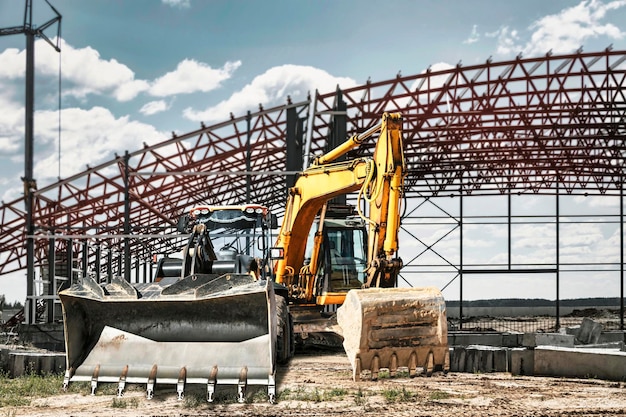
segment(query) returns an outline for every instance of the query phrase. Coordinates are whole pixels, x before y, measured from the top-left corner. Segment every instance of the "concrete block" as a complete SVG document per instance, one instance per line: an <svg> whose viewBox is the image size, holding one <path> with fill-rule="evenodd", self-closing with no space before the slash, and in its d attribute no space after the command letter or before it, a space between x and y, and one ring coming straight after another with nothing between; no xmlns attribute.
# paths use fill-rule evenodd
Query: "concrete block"
<svg viewBox="0 0 626 417"><path fill-rule="evenodd" d="M605 349L619 351L624 351L626 350L625 346L626 346L624 342L620 341L618 342L611 342L594 344L586 345L577 345L576 348L585 349L585 348L598 349Z"/></svg>
<svg viewBox="0 0 626 417"><path fill-rule="evenodd" d="M509 369L509 353L507 348L477 345L471 345L466 347L458 346L451 349L450 368L451 372L463 372L474 373L481 372L485 373L494 372L507 372Z"/></svg>
<svg viewBox="0 0 626 417"><path fill-rule="evenodd" d="M467 347L467 351L466 355L472 355L472 372L482 372L486 373L497 372L504 372L508 371L508 351L509 349L501 347L472 345Z"/></svg>
<svg viewBox="0 0 626 417"><path fill-rule="evenodd" d="M525 333L522 338L522 346L524 347L533 348L539 346L551 346L574 347L575 341L575 336L566 334L556 333Z"/></svg>
<svg viewBox="0 0 626 417"><path fill-rule="evenodd" d="M474 350L466 349L465 356L465 365L463 369L463 372L470 373L478 373L477 352Z"/></svg>
<svg viewBox="0 0 626 417"><path fill-rule="evenodd" d="M577 336L580 331L580 325L576 325L574 326L566 327L561 329L562 332L569 335Z"/></svg>
<svg viewBox="0 0 626 417"><path fill-rule="evenodd" d="M510 351L509 361L510 359L509 368L512 375L525 375L530 376L534 375L534 351L524 348L513 348Z"/></svg>
<svg viewBox="0 0 626 417"><path fill-rule="evenodd" d="M451 346L465 346L474 345L497 346L502 346L502 334L498 333L476 333L454 332L448 332L448 344Z"/></svg>
<svg viewBox="0 0 626 417"><path fill-rule="evenodd" d="M494 359L493 357L494 365L494 372L509 372L508 362L509 354L509 349L499 349L494 351Z"/></svg>
<svg viewBox="0 0 626 417"><path fill-rule="evenodd" d="M599 342L600 336L602 332L602 325L599 323L593 321L592 319L585 317L582 322L578 333L575 338L581 343L584 344L595 344Z"/></svg>
<svg viewBox="0 0 626 417"><path fill-rule="evenodd" d="M63 373L65 369L65 355L61 353L17 352L9 352L8 359L8 373L11 378L31 374L43 375L52 373L54 374Z"/></svg>
<svg viewBox="0 0 626 417"><path fill-rule="evenodd" d="M493 351L488 349L477 349L478 368L478 372L483 373L490 373L494 371L493 360Z"/></svg>
<svg viewBox="0 0 626 417"><path fill-rule="evenodd" d="M602 332L599 338L598 343L603 343L622 342L626 342L626 331L622 331L621 330L617 331L610 331Z"/></svg>
<svg viewBox="0 0 626 417"><path fill-rule="evenodd" d="M614 350L582 348L571 348L548 346L541 346L534 349L534 375L554 376L588 378L594 378L617 381L626 381L626 352L619 352Z"/></svg>
<svg viewBox="0 0 626 417"><path fill-rule="evenodd" d="M503 334L502 335L502 344L501 346L513 348L514 347L520 347L522 341L523 333L505 333Z"/></svg>
<svg viewBox="0 0 626 417"><path fill-rule="evenodd" d="M465 368L465 347L456 346L451 349L450 367L450 371L455 372L463 372Z"/></svg>

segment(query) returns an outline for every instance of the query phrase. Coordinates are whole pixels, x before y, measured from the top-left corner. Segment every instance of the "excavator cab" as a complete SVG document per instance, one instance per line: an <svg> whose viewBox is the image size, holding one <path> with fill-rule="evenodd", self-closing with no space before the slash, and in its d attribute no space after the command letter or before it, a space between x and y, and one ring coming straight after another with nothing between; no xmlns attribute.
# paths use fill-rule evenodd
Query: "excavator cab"
<svg viewBox="0 0 626 417"><path fill-rule="evenodd" d="M317 297L323 297L330 293L346 292L351 289L361 289L366 280L367 256L367 238L365 224L361 219L355 218L348 219L344 218L330 218L326 217L322 230L323 238L320 250L321 254L318 258L318 262L315 293ZM313 249L314 232L310 234L307 246L307 261L310 261Z"/></svg>

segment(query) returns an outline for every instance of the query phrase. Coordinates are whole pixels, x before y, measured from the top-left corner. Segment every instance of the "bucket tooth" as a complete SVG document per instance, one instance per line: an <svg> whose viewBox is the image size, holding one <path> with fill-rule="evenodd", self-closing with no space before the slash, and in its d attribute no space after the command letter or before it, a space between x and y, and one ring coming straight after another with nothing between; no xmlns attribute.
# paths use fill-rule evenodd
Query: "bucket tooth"
<svg viewBox="0 0 626 417"><path fill-rule="evenodd" d="M184 392L186 380L186 368L182 367L179 373L179 375L177 383L177 392L178 400L183 400L184 398Z"/></svg>
<svg viewBox="0 0 626 417"><path fill-rule="evenodd" d="M74 369L72 368L70 368L66 370L64 377L63 385L62 387L63 391L67 391L67 390L69 386L70 379L71 379L74 373Z"/></svg>
<svg viewBox="0 0 626 417"><path fill-rule="evenodd" d="M238 386L238 399L237 399L239 403L244 403L245 401L245 397L247 385L247 379L248 369L245 365L241 370L240 372Z"/></svg>
<svg viewBox="0 0 626 417"><path fill-rule="evenodd" d="M158 368L156 364L154 364L150 372L147 384L147 399L153 399L155 386L156 382L157 370Z"/></svg>
<svg viewBox="0 0 626 417"><path fill-rule="evenodd" d="M410 356L408 365L409 377L411 377L411 378L416 376L417 368L417 354L413 351Z"/></svg>
<svg viewBox="0 0 626 417"><path fill-rule="evenodd" d="M434 360L434 356L432 351L428 353L424 366L423 372L427 377L431 376L433 372L435 367Z"/></svg>
<svg viewBox="0 0 626 417"><path fill-rule="evenodd" d="M275 404L276 400L276 389L275 376L272 374L268 376L268 382L269 380L268 387L268 400L270 404Z"/></svg>
<svg viewBox="0 0 626 417"><path fill-rule="evenodd" d="M128 365L125 365L120 376L118 383L117 396L118 398L122 398L123 396L124 391L129 367Z"/></svg>
<svg viewBox="0 0 626 417"><path fill-rule="evenodd" d="M377 355L373 358L372 362L371 371L371 380L375 382L378 378L378 374L380 369L380 359Z"/></svg>
<svg viewBox="0 0 626 417"><path fill-rule="evenodd" d="M360 357L356 357L355 360L353 368L353 380L356 382L360 381L361 373L361 361Z"/></svg>
<svg viewBox="0 0 626 417"><path fill-rule="evenodd" d="M390 377L395 377L398 367L398 359L396 353L392 354L389 367Z"/></svg>
<svg viewBox="0 0 626 417"><path fill-rule="evenodd" d="M100 365L97 365L94 370L91 380L91 396L95 395L95 392L97 388L98 382L99 373L100 369Z"/></svg>
<svg viewBox="0 0 626 417"><path fill-rule="evenodd" d="M207 401L211 404L214 400L214 398L217 381L218 368L216 365L212 368L207 385Z"/></svg>

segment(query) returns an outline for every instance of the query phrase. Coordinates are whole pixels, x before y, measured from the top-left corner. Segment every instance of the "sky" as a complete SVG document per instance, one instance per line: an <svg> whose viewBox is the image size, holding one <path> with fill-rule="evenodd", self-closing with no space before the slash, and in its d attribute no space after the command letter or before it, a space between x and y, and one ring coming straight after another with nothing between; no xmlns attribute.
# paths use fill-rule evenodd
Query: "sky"
<svg viewBox="0 0 626 417"><path fill-rule="evenodd" d="M41 38L35 42L35 126L34 175L40 187L111 159L115 155L170 138L172 132L185 133L222 120L257 110L260 103L266 108L286 103L288 95L297 102L316 90L322 92L395 77L398 72L407 75L418 73L433 65L479 64L491 57L495 62L521 55L525 57L572 52L582 47L584 51L600 51L612 44L614 49L626 49L626 0L549 1L541 0L510 1L488 0L463 1L373 0L48 0L62 16L60 54ZM0 36L0 200L8 203L20 197L24 172L24 111L25 35ZM0 28L23 25L25 0L0 0ZM11 277L0 277L0 294L5 293L10 301L24 299L23 272ZM40 26L55 16L45 0L33 0L33 23ZM44 32L55 43L57 28L55 24Z"/></svg>

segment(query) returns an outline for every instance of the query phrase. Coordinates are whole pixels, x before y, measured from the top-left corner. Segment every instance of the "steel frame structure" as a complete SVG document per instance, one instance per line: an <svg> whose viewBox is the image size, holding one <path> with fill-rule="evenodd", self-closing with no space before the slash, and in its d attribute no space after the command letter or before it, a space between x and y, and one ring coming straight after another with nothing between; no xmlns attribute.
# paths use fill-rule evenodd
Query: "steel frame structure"
<svg viewBox="0 0 626 417"><path fill-rule="evenodd" d="M131 151L112 160L34 191L35 256L40 267L51 253L80 253L78 239L85 239L100 248L126 255L125 274L129 277L130 258L147 262L153 253L171 252L181 243L170 236L178 216L193 204L237 204L252 201L267 205L275 212L282 213L287 187L285 177L296 173L287 156L294 142L304 142L304 161L327 148L331 132L360 133L378 123L384 111L401 111L404 117L404 137L409 171L404 192L409 201L454 196L507 195L610 195L623 197L626 120L626 52L608 49L598 52L540 56L449 68L374 82L339 91L318 93L304 101L257 111L165 140L158 144ZM26 264L23 197L0 206L0 275L23 269ZM99 252L92 251L84 259L83 266L100 264ZM622 242L620 266L623 298L623 207L620 216ZM365 154L371 150L371 142L352 153ZM463 273L462 256L455 271Z"/></svg>

